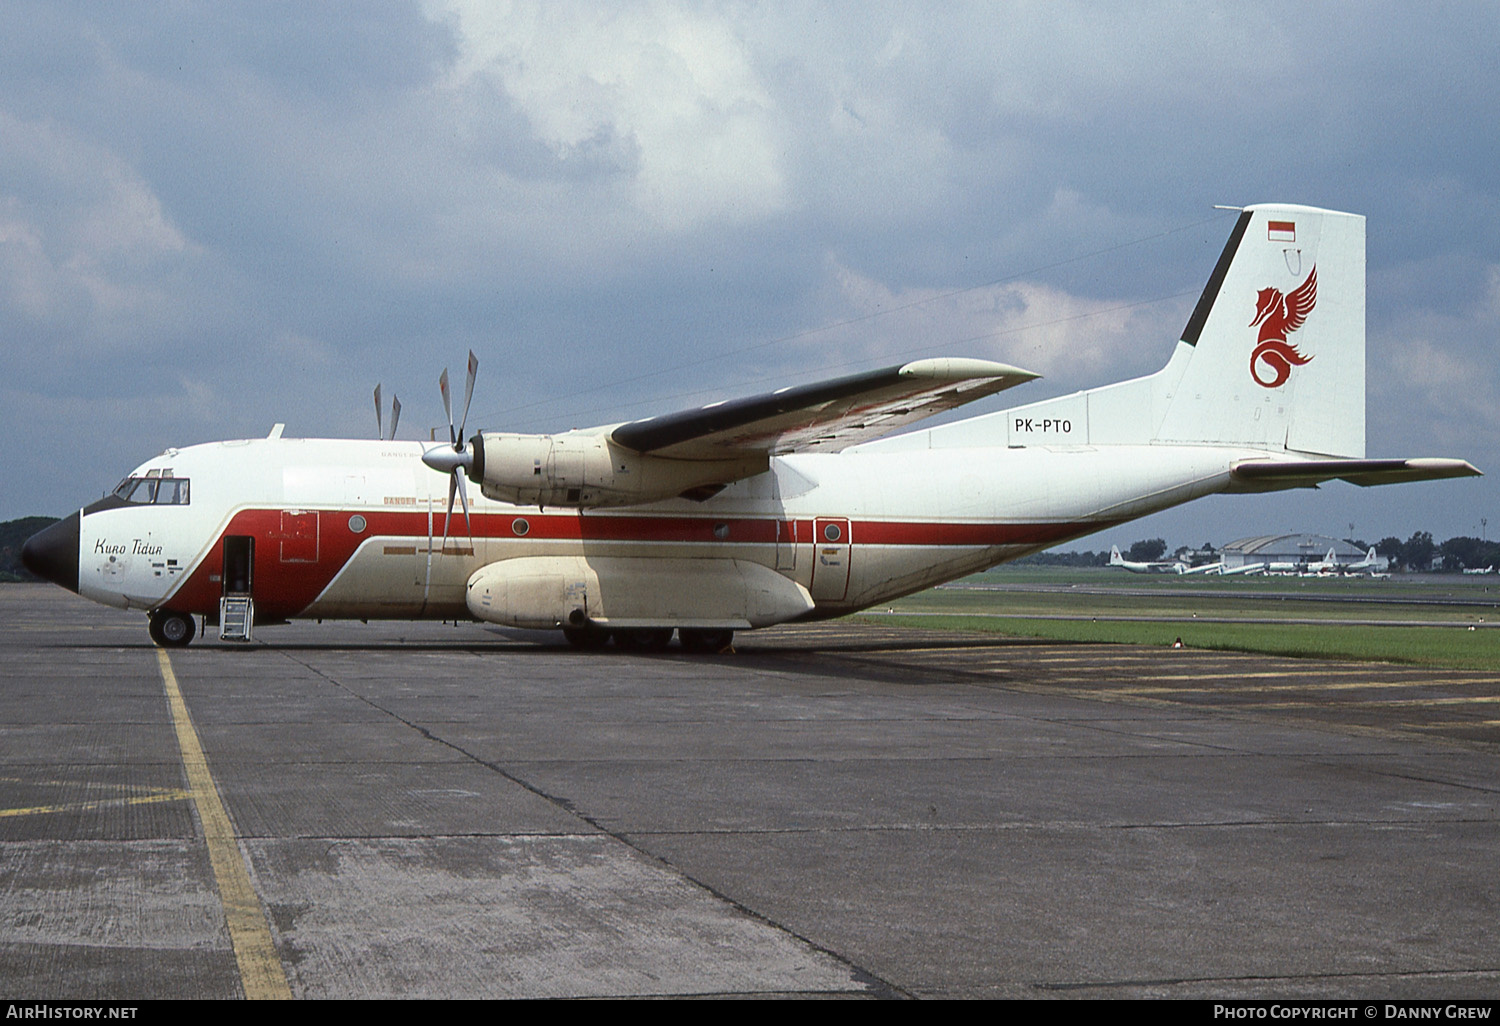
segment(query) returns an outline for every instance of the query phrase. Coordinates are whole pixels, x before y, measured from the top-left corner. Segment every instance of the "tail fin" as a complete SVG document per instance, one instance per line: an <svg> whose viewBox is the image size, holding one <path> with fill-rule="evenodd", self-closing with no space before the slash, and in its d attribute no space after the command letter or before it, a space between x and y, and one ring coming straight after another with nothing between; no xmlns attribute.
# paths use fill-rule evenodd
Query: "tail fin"
<svg viewBox="0 0 1500 1026"><path fill-rule="evenodd" d="M1178 349L1162 376L1168 379L1164 413L1155 438L1165 442L1238 444L1331 456L1361 458L1365 455L1365 230L1364 217L1307 207L1265 204L1244 209L1189 321Z"/></svg>
<svg viewBox="0 0 1500 1026"><path fill-rule="evenodd" d="M1009 446L1142 444L1159 443L1227 445L1332 457L1363 458L1365 450L1365 222L1362 216L1293 205L1260 205L1244 208L1168 364L1155 374L1048 400L931 431L929 444L976 444L979 429L1001 419Z"/></svg>
<svg viewBox="0 0 1500 1026"><path fill-rule="evenodd" d="M1109 566L1116 566L1123 565L1124 561L1121 553L1117 545L1111 547Z"/></svg>

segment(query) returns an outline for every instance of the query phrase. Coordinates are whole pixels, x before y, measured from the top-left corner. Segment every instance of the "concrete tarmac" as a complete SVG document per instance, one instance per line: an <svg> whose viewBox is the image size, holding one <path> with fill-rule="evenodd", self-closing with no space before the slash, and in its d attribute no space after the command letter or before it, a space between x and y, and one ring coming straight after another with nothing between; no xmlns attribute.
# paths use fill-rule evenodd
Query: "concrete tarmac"
<svg viewBox="0 0 1500 1026"><path fill-rule="evenodd" d="M161 661L140 616L104 609L48 585L0 585L0 993L8 998L633 996L1495 998L1500 992L1500 681L1478 673L1111 646L1024 642L840 621L742 634L732 655L576 653L556 638L473 625L313 623L263 629L249 646L203 639Z"/></svg>

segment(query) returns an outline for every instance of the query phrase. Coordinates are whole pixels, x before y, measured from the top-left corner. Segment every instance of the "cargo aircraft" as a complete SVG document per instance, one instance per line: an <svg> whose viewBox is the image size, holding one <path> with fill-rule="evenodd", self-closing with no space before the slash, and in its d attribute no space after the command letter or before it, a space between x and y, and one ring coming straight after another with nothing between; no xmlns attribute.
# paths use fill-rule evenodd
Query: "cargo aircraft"
<svg viewBox="0 0 1500 1026"><path fill-rule="evenodd" d="M1360 216L1288 204L1244 207L1168 362L1154 374L938 426L891 435L925 417L1027 382L1037 374L977 359L929 359L647 419L555 434L464 433L477 362L471 356L463 417L455 430L444 372L448 442L301 439L271 436L169 449L131 472L113 492L31 537L22 555L34 573L98 602L147 614L150 635L159 645L186 645L202 627L217 626L221 638L249 639L252 629L297 618L434 618L560 630L576 645L660 649L676 635L688 650L722 650L736 631L788 622L841 616L1207 495L1276 491L1339 479L1364 486L1478 474L1465 460L1365 457L1365 221Z"/></svg>
<svg viewBox="0 0 1500 1026"><path fill-rule="evenodd" d="M1310 561L1300 568L1300 576L1328 576L1337 575L1340 565L1335 548L1331 547L1322 560Z"/></svg>
<svg viewBox="0 0 1500 1026"><path fill-rule="evenodd" d="M1362 558L1348 563L1336 563L1335 569L1339 574L1359 576L1367 572L1373 572L1378 568L1380 560L1374 546L1370 546Z"/></svg>
<svg viewBox="0 0 1500 1026"><path fill-rule="evenodd" d="M1133 561L1125 559L1117 545L1112 547L1108 563L1108 567L1124 569L1133 573L1164 574L1183 574L1190 571L1187 565L1180 561Z"/></svg>

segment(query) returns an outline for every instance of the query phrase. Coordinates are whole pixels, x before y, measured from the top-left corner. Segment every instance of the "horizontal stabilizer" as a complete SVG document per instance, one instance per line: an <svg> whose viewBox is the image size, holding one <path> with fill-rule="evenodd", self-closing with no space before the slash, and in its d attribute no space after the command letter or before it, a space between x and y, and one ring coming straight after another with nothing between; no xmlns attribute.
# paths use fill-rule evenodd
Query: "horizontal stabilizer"
<svg viewBox="0 0 1500 1026"><path fill-rule="evenodd" d="M1271 488L1305 487L1329 480L1343 480L1359 486L1368 486L1482 475L1479 471L1465 460L1441 458L1417 458L1413 459L1353 459L1331 460L1248 460L1237 463L1231 468L1234 481Z"/></svg>
<svg viewBox="0 0 1500 1026"><path fill-rule="evenodd" d="M1035 373L987 360L946 358L921 360L898 366L720 403L621 425L612 431L610 440L633 451L678 459L720 459L752 452L776 454L799 451L836 451L886 434L916 421L1039 377Z"/></svg>

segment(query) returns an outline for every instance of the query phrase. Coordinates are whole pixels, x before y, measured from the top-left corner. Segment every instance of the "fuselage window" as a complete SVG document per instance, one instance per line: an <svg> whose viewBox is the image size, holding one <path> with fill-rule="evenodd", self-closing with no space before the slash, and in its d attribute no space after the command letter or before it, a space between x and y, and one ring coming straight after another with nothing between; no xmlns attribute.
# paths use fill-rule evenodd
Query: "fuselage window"
<svg viewBox="0 0 1500 1026"><path fill-rule="evenodd" d="M163 478L158 488L156 502L160 504L185 505L189 503L189 479L171 478Z"/></svg>
<svg viewBox="0 0 1500 1026"><path fill-rule="evenodd" d="M116 497L132 504L187 505L190 501L190 481L185 478L146 477L142 478L130 477L121 482L114 492Z"/></svg>

